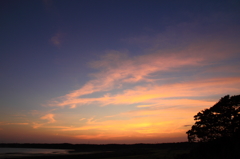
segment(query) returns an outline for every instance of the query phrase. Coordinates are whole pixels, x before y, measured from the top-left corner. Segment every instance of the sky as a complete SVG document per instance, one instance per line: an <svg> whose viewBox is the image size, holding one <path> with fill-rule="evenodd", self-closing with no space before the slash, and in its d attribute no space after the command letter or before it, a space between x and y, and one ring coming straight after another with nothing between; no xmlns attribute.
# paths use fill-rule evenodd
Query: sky
<svg viewBox="0 0 240 159"><path fill-rule="evenodd" d="M199 112L214 105L222 97L226 95L240 95L240 0L234 0L125 0L1 0L0 5L0 126L0 143L79 143L101 144L116 143L121 144L182 142L187 140L186 133L194 123L193 116Z"/></svg>

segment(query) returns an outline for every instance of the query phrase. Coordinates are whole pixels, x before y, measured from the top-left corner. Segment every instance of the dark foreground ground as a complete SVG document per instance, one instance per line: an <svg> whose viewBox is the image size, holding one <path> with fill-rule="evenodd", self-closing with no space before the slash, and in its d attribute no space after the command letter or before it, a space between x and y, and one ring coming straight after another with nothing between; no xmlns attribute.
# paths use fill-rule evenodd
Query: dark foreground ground
<svg viewBox="0 0 240 159"><path fill-rule="evenodd" d="M69 154L64 154L58 155L60 154L48 155L41 155L18 157L16 158L36 159L41 158L48 159L46 158L57 159L78 159L76 158L83 159L150 159L148 158L157 159L175 159L178 155L182 154L186 154L198 145L195 143L188 143L182 142L184 143L174 143L152 144L135 144L131 145L119 144L95 145L89 144L0 144L0 147L17 148L37 148L60 149L67 149L71 150ZM8 159L14 157L7 157Z"/></svg>

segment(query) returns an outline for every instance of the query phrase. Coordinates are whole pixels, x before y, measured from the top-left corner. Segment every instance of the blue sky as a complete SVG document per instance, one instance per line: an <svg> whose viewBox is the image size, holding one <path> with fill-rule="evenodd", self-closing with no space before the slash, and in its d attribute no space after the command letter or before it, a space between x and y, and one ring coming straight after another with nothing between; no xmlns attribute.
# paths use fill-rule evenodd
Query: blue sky
<svg viewBox="0 0 240 159"><path fill-rule="evenodd" d="M200 110L210 107L226 94L234 95L239 94L240 74L239 70L240 50L239 12L240 4L238 0L222 1L210 1L198 0L194 1L120 0L85 0L81 1L73 0L42 0L33 1L29 0L21 1L1 1L0 59L1 94L0 113L0 142L59 142L82 143L90 141L94 143L101 143L170 142L187 141L185 132L191 127L185 126L193 124L193 116ZM13 131L18 131L20 135L16 135Z"/></svg>

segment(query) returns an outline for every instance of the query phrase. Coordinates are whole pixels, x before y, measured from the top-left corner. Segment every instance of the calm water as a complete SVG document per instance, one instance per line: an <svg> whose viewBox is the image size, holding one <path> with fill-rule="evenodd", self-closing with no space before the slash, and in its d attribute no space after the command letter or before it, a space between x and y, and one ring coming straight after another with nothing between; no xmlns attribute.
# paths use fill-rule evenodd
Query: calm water
<svg viewBox="0 0 240 159"><path fill-rule="evenodd" d="M39 154L67 154L69 150L59 149L43 149L27 148L0 148L0 154L15 153L24 153Z"/></svg>
<svg viewBox="0 0 240 159"><path fill-rule="evenodd" d="M69 150L63 149L43 149L27 148L0 148L0 159L4 159L10 157L16 157L33 156L39 155L43 156L42 155L50 154L54 155L52 154L69 154Z"/></svg>

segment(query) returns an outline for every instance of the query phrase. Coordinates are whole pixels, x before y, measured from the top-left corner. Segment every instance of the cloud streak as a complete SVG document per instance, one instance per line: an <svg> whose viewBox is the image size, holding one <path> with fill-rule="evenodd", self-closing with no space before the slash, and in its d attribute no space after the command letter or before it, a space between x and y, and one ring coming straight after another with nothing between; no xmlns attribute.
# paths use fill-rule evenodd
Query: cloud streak
<svg viewBox="0 0 240 159"><path fill-rule="evenodd" d="M89 66L98 71L90 74L91 80L87 81L82 87L60 97L54 99L47 105L62 107L68 106L75 109L77 106L88 105L96 102L101 106L112 104L127 104L144 102L148 102L153 99L158 98L181 97L191 97L215 94L222 95L225 93L234 93L240 90L232 86L239 83L237 81L239 77L235 75L240 71L235 69L227 70L230 68L236 68L237 64L229 65L229 61L239 57L238 55L240 48L236 38L240 32L233 30L237 27L234 25L229 26L223 25L218 25L218 21L212 19L221 18L222 14L218 13L201 19L197 19L190 22L183 22L176 25L167 26L165 31L152 36L142 36L130 38L124 41L145 46L141 54L128 51L108 50L99 60L90 62ZM199 30L205 22L209 24L205 29ZM234 76L227 74L228 71L233 71ZM217 25L217 30L213 29L212 25ZM101 96L96 97L95 93L101 93ZM223 19L226 23L231 22L227 19ZM221 34L218 33L221 29ZM211 90L207 89L211 87Z"/></svg>
<svg viewBox="0 0 240 159"><path fill-rule="evenodd" d="M73 137L81 139L96 139L100 140L113 139L118 139L129 138L131 135L131 138L147 138L145 137L154 138L159 138L170 137L177 134L181 134L185 132L187 128L183 126L189 123L189 119L192 118L192 110L187 110L171 108L166 109L162 109L142 110L133 111L120 114L118 115L121 116L130 117L126 123L126 119L122 120L103 120L103 121L92 118L89 118L84 126L78 127L70 127L59 130L67 134L71 132L76 132L73 134L80 134ZM178 115L181 114L181 117Z"/></svg>
<svg viewBox="0 0 240 159"><path fill-rule="evenodd" d="M46 115L41 117L41 119L46 120L48 120L48 123L53 123L57 121L54 119L54 116L56 115L52 114L48 114Z"/></svg>
<svg viewBox="0 0 240 159"><path fill-rule="evenodd" d="M31 124L34 129L36 129L42 127L40 128L45 127L46 127L46 124L51 124L56 122L56 120L54 118L55 114L52 114L50 113L45 115L39 118L42 120L47 120L47 122L43 123L44 122L39 123L41 122L32 122L32 124Z"/></svg>
<svg viewBox="0 0 240 159"><path fill-rule="evenodd" d="M52 101L51 106L61 106L59 107L68 106L74 108L78 105L84 105L96 102L100 103L101 106L112 104L130 104L144 102L148 102L153 99L159 98L180 97L193 97L219 94L223 94L226 92L236 92L240 90L233 86L239 84L239 77L222 77L218 78L210 77L207 79L195 79L199 73L198 73L188 77L191 78L184 81L176 81L186 77L178 76L170 78L163 74L174 74L180 72L183 74L189 73L184 69L189 70L209 66L205 59L198 57L193 58L193 57L188 58L184 56L174 56L150 55L137 57L132 59L128 59L119 54L108 54L100 61L93 62L92 65L95 68L99 68L101 71L92 75L94 79L89 81L83 87L68 94ZM92 94L97 92L101 92L105 95L97 98L91 97L84 97L82 96ZM122 91L122 93L113 94L111 90ZM203 69L200 73L205 72ZM172 83L168 82L172 80ZM128 84L128 87L124 86Z"/></svg>
<svg viewBox="0 0 240 159"><path fill-rule="evenodd" d="M53 101L50 105L63 106L69 105L73 108L80 104L88 104L90 100L85 98L81 98L81 96L91 94L97 92L103 91L104 92L123 87L126 84L132 84L142 82L146 83L148 82L152 83L162 79L155 79L153 73L159 73L161 76L161 72L170 72L176 69L183 68L189 66L193 67L198 65L202 65L201 63L202 59L196 58L189 58L174 56L162 56L152 55L144 56L136 58L123 60L125 58L118 54L107 54L102 61L97 61L90 64L95 68L101 68L99 73L92 74L93 79L86 83L83 87ZM108 98L108 95L104 95L106 96L101 99Z"/></svg>

